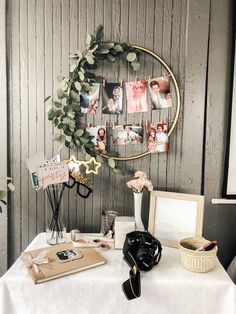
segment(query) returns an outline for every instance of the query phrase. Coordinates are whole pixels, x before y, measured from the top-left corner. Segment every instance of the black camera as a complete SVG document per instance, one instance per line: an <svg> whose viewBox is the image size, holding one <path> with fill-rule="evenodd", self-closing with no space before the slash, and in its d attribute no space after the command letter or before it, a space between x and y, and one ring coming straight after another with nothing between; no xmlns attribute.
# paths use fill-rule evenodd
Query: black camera
<svg viewBox="0 0 236 314"><path fill-rule="evenodd" d="M124 259L131 268L130 273L130 278L123 283L122 286L123 291L128 300L131 300L140 296L141 295L140 274L139 270L146 271L151 270L154 265L158 264L161 257L162 246L160 242L148 232L144 231L145 232L138 231L134 231L127 234L126 237L123 248Z"/></svg>
<svg viewBox="0 0 236 314"><path fill-rule="evenodd" d="M129 251L132 256L136 262L139 269L143 271L147 271L153 268L154 265L156 261L157 255L154 254L159 246L161 248L160 242L148 232L133 231L127 234L126 237L123 248L123 253L125 257Z"/></svg>

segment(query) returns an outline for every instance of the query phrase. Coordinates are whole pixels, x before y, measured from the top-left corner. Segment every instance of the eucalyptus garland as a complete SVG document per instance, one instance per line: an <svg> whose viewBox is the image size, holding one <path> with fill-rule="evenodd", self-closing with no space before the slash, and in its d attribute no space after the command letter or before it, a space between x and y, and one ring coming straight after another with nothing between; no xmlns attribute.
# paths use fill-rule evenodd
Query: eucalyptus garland
<svg viewBox="0 0 236 314"><path fill-rule="evenodd" d="M63 131L63 135L59 134L54 134L54 140L59 140L63 137L65 141L65 146L72 149L79 149L89 158L94 155L98 161L103 162L102 154L95 150L92 140L94 137L81 126L81 116L82 116L80 104L80 93L88 93L93 83L102 83L104 78L96 75L94 70L98 67L99 61L107 59L108 61L113 62L118 59L122 58L126 59L134 71L138 71L140 66L139 61L139 51L129 44L102 40L103 36L103 26L99 25L96 30L94 35L88 34L86 40L86 50L82 52L78 51L69 57L76 61L70 68L69 77L58 75L57 79L59 83L59 87L53 100L53 106L48 113L48 119L54 123L55 127ZM112 157L117 156L117 152L110 151L105 155L109 157L108 162L109 166L117 173L121 172ZM51 98L52 96L45 98L45 102Z"/></svg>

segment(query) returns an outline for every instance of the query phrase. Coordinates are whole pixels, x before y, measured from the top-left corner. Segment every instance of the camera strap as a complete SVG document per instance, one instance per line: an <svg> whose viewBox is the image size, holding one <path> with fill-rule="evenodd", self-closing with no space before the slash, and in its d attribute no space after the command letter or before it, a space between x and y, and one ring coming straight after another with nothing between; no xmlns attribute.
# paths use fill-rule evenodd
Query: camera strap
<svg viewBox="0 0 236 314"><path fill-rule="evenodd" d="M127 252L123 258L124 260L130 267L131 268L129 273L130 277L129 279L125 281L122 285L122 289L127 299L130 300L140 297L141 293L140 276L140 272L134 259L130 253L131 252Z"/></svg>
<svg viewBox="0 0 236 314"><path fill-rule="evenodd" d="M154 265L157 265L159 263L162 253L162 247L160 241L156 239L157 241L157 249L158 253L154 256Z"/></svg>

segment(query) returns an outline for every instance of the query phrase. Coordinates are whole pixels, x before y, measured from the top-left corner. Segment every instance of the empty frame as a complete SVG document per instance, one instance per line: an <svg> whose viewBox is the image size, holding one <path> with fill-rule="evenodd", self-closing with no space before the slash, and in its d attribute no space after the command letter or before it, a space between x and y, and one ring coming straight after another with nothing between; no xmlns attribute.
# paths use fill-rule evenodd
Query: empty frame
<svg viewBox="0 0 236 314"><path fill-rule="evenodd" d="M204 197L200 195L185 194L168 192L152 191L151 193L149 217L148 231L154 235L163 245L177 247L180 240L187 237L202 237Z"/></svg>

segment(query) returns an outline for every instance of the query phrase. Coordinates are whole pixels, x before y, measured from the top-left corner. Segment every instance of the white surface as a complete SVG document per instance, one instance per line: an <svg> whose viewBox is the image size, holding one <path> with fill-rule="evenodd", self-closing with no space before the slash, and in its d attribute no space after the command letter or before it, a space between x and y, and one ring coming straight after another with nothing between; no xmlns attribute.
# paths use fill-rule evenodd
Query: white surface
<svg viewBox="0 0 236 314"><path fill-rule="evenodd" d="M155 231L154 235L160 239L167 239L173 241L179 241L185 237L194 236L196 228L197 212L197 207L198 203L194 201L174 199L161 197L158 197L156 204L155 227Z"/></svg>
<svg viewBox="0 0 236 314"><path fill-rule="evenodd" d="M128 302L123 293L121 287L122 282L128 278L129 267L122 259L122 250L112 250L101 253L108 260L105 265L79 273L36 285L32 281L19 258L15 263L0 280L0 314L39 314L43 313L58 314L66 313L71 314L145 314L191 314L235 314L235 286L230 279L218 261L214 270L206 274L191 273L180 266L178 249L163 247L163 255L159 265L150 271L141 274L141 281L142 293L140 298ZM39 234L30 245L28 249L40 248L45 246L45 234Z"/></svg>
<svg viewBox="0 0 236 314"><path fill-rule="evenodd" d="M211 200L212 204L236 204L236 200L234 199L213 199Z"/></svg>

